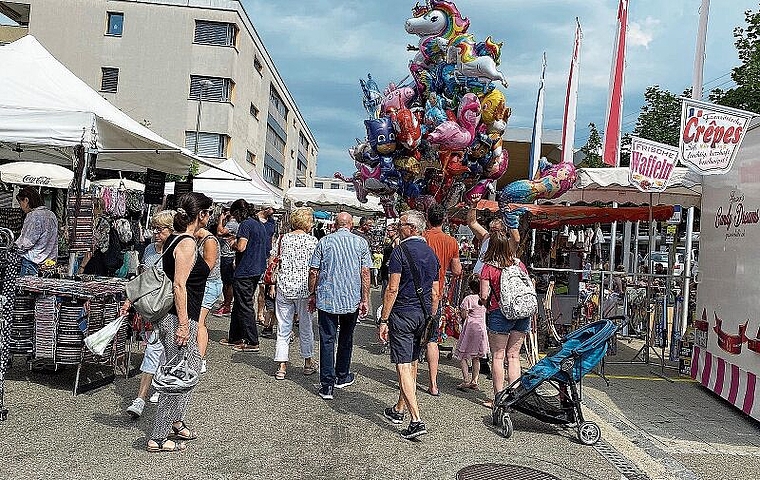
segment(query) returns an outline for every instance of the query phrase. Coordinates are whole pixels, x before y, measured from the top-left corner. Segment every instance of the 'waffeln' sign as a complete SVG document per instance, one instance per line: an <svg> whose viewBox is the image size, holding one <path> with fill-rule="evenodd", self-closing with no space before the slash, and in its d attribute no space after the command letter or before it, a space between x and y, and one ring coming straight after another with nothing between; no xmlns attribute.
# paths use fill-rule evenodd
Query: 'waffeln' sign
<svg viewBox="0 0 760 480"><path fill-rule="evenodd" d="M680 151L675 147L636 137L631 138L631 148L629 182L643 192L663 192L667 186L674 171Z"/></svg>
<svg viewBox="0 0 760 480"><path fill-rule="evenodd" d="M754 114L750 112L698 101L691 99L683 99L680 142L680 161L690 169L701 175L708 175L725 174L730 170L747 129L748 125Z"/></svg>

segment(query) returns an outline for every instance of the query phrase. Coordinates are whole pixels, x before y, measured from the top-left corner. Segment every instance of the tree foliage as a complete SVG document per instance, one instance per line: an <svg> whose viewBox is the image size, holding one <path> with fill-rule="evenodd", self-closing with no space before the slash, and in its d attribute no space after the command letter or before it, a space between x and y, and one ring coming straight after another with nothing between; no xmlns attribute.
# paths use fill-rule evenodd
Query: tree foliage
<svg viewBox="0 0 760 480"><path fill-rule="evenodd" d="M647 88L644 93L645 102L640 111L635 128L631 134L625 134L622 139L621 156L621 166L629 166L631 136L633 136L677 147L679 143L681 112L681 101L680 96L676 95L665 89L661 89L659 85L654 85ZM690 96L691 89L687 89L681 96Z"/></svg>
<svg viewBox="0 0 760 480"><path fill-rule="evenodd" d="M584 155L584 160L577 167L590 168L596 168L609 166L604 163L601 153L602 151L602 139L595 124L592 122L588 124L589 130L589 137L585 145L580 150Z"/></svg>
<svg viewBox="0 0 760 480"><path fill-rule="evenodd" d="M732 69L731 78L736 83L736 87L727 90L715 89L709 95L710 100L719 104L749 111L760 114L760 11L756 12L749 10L745 12L746 28L738 27L734 29L735 44L741 65Z"/></svg>

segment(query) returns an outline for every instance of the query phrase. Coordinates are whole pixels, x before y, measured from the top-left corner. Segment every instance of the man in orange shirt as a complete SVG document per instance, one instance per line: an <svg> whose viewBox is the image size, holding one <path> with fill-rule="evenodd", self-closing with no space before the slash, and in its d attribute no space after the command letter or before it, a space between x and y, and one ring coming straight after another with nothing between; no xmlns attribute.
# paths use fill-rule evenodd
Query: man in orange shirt
<svg viewBox="0 0 760 480"><path fill-rule="evenodd" d="M462 274L462 268L459 255L459 245L455 238L443 232L441 226L447 213L445 207L439 204L432 204L427 211L428 228L423 236L438 258L440 266L438 280L439 289L438 297L442 300L439 304L439 312L444 303L445 282L446 272L451 271L452 282ZM426 350L430 380L427 392L435 397L439 395L437 379L439 360L438 338L437 331L433 338L429 339Z"/></svg>

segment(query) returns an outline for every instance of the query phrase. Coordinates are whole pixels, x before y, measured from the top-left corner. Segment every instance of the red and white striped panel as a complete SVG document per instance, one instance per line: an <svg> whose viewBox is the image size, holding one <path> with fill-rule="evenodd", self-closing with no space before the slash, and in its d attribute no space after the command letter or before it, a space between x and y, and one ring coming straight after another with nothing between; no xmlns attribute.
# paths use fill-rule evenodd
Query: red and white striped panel
<svg viewBox="0 0 760 480"><path fill-rule="evenodd" d="M729 363L723 358L713 354L704 348L694 345L691 368L691 377L755 419L760 420L760 388L757 388L757 378L755 374L742 370L736 365Z"/></svg>

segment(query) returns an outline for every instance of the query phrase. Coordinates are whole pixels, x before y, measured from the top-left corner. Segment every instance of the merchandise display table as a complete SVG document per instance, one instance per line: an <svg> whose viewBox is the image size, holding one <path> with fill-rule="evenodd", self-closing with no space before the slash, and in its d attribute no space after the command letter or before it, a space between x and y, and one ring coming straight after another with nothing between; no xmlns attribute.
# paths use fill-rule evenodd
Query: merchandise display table
<svg viewBox="0 0 760 480"><path fill-rule="evenodd" d="M10 354L24 354L32 361L50 364L56 369L62 365L78 365L73 388L74 396L78 393L81 370L84 364L106 365L115 368L121 360L125 363L125 371L129 371L129 359L132 347L128 343L129 326L126 322L122 324L113 341L101 356L96 356L85 347L84 338L102 328L117 317L123 299L126 281L118 278L99 277L65 278L46 278L27 276L18 278L9 342Z"/></svg>

